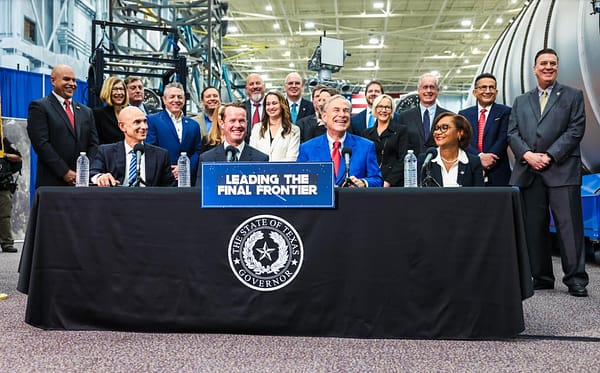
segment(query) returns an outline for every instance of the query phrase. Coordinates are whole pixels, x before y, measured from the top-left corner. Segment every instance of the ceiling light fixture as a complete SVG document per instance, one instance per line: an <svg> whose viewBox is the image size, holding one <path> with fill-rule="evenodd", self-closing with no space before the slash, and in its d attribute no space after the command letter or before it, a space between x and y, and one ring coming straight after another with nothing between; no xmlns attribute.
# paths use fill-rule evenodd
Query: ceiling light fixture
<svg viewBox="0 0 600 373"><path fill-rule="evenodd" d="M315 28L315 23L311 21L307 21L305 24L305 28L310 29Z"/></svg>
<svg viewBox="0 0 600 373"><path fill-rule="evenodd" d="M273 9L271 5L269 4L265 6L265 10L268 11L272 11Z"/></svg>
<svg viewBox="0 0 600 373"><path fill-rule="evenodd" d="M290 51L286 51L281 55L284 57L290 57L291 53Z"/></svg>
<svg viewBox="0 0 600 373"><path fill-rule="evenodd" d="M230 33L237 33L239 30L237 26L233 25L229 25L227 30L229 34Z"/></svg>
<svg viewBox="0 0 600 373"><path fill-rule="evenodd" d="M283 46L286 45L286 41L285 39L281 39L279 42L279 44Z"/></svg>
<svg viewBox="0 0 600 373"><path fill-rule="evenodd" d="M376 37L370 37L369 40L369 44L375 45L379 43L379 39Z"/></svg>
<svg viewBox="0 0 600 373"><path fill-rule="evenodd" d="M383 9L385 5L383 2L378 2L378 1L373 3L373 8L376 9Z"/></svg>
<svg viewBox="0 0 600 373"><path fill-rule="evenodd" d="M273 25L273 29L277 29L276 30L280 29L280 27L279 23L274 23Z"/></svg>
<svg viewBox="0 0 600 373"><path fill-rule="evenodd" d="M502 17L498 17L495 22L497 25L498 23L498 25L503 23L503 19Z"/></svg>
<svg viewBox="0 0 600 373"><path fill-rule="evenodd" d="M375 65L376 64L372 61L367 61L365 65L368 67L374 67Z"/></svg>
<svg viewBox="0 0 600 373"><path fill-rule="evenodd" d="M294 68L295 66L296 65L292 62L290 62L288 66L291 68Z"/></svg>
<svg viewBox="0 0 600 373"><path fill-rule="evenodd" d="M483 37L484 40L488 40L490 39L490 35L488 34L484 34Z"/></svg>
<svg viewBox="0 0 600 373"><path fill-rule="evenodd" d="M470 27L472 25L472 21L467 19L463 20L462 20L460 24L461 24L462 27Z"/></svg>

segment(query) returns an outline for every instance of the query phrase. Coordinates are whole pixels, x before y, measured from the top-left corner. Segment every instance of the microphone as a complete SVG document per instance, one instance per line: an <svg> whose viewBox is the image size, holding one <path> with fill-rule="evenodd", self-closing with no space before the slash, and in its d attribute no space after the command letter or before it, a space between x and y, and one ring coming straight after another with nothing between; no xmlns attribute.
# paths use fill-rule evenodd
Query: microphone
<svg viewBox="0 0 600 373"><path fill-rule="evenodd" d="M136 156L136 183L135 181L136 185L141 178L141 167L142 155L144 154L145 148L144 144L142 143L138 143L134 145L133 150L135 152Z"/></svg>
<svg viewBox="0 0 600 373"><path fill-rule="evenodd" d="M352 148L350 147L344 147L341 152L342 156L344 157L345 163L345 180L343 185L346 186L350 186L353 184L350 182L349 175L350 161L352 154Z"/></svg>
<svg viewBox="0 0 600 373"><path fill-rule="evenodd" d="M424 162L422 166L421 173L422 173L425 168L428 167L432 159L437 156L437 150L435 147L431 147L426 150L426 156Z"/></svg>
<svg viewBox="0 0 600 373"><path fill-rule="evenodd" d="M228 146L227 146L225 150L226 152L226 158L227 162L231 162L234 161L235 157L236 152L237 154L237 150L234 146L230 145Z"/></svg>

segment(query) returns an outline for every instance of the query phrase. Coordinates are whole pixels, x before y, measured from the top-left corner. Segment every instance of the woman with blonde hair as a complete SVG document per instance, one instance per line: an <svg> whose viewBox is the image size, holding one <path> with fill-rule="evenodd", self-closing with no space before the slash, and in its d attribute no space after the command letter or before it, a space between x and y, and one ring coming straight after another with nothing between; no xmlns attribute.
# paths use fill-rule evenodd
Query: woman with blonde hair
<svg viewBox="0 0 600 373"><path fill-rule="evenodd" d="M221 128L219 124L222 114L223 110L225 106L221 104L214 111L211 119L212 123L211 127L207 135L202 138L201 153L208 151L222 143L222 137Z"/></svg>
<svg viewBox="0 0 600 373"><path fill-rule="evenodd" d="M110 76L105 81L100 92L100 98L107 106L94 108L93 112L99 140L99 144L107 144L124 140L124 135L118 125L118 116L122 108L128 106L128 98L125 82L119 78L114 76Z"/></svg>
<svg viewBox="0 0 600 373"><path fill-rule="evenodd" d="M269 156L269 161L295 161L298 156L300 140L300 129L291 123L291 116L286 97L282 94L278 92L273 91L266 94L264 100L264 107L262 119L260 125L255 125L251 132L250 141L250 145Z"/></svg>

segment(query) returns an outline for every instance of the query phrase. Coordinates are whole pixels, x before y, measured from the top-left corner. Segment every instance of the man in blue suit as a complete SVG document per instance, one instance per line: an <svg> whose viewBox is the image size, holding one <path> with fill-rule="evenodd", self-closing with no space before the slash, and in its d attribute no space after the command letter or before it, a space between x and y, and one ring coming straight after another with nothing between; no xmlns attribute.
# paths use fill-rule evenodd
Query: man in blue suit
<svg viewBox="0 0 600 373"><path fill-rule="evenodd" d="M336 186L373 187L382 187L383 179L378 165L374 143L364 138L347 133L350 123L351 103L341 95L334 95L325 102L322 112L322 118L326 124L327 130L325 134L314 138L300 145L299 155L297 159L298 162L334 162L334 180ZM341 150L346 147L351 148L352 153L347 181L345 163L341 155Z"/></svg>
<svg viewBox="0 0 600 373"><path fill-rule="evenodd" d="M147 119L143 112L138 107L130 106L121 110L118 119L119 128L123 131L125 139L116 143L100 145L96 154L91 163L90 170L91 182L101 187L107 187L121 185L130 185L135 180L130 178L130 170L135 169L136 159L132 153L135 145L143 142L147 134ZM145 144L143 154L140 163L140 176L146 186L175 186L176 182L171 172L168 151L159 147Z"/></svg>
<svg viewBox="0 0 600 373"><path fill-rule="evenodd" d="M533 71L537 80L537 87L516 98L513 104L508 130L508 140L516 160L510 180L511 185L519 186L526 223L525 232L535 290L555 288L549 229L550 209L556 226L564 276L562 280L572 296L587 297L588 275L585 270L585 253L580 188L582 181L580 144L585 131L585 109L582 91L556 82L558 70L558 57L556 51L549 49L542 49L535 55Z"/></svg>
<svg viewBox="0 0 600 373"><path fill-rule="evenodd" d="M474 85L473 94L477 100L477 104L460 111L459 114L467 118L473 130L473 134L467 151L479 156L484 172L485 186L508 186L511 173L507 150L507 134L508 124L511 108L495 102L497 91L496 77L489 73L483 73L476 77Z"/></svg>
<svg viewBox="0 0 600 373"><path fill-rule="evenodd" d="M164 148L168 151L171 163L172 172L176 179L178 178L178 171L177 162L181 152L186 152L190 160L191 180L195 180L195 171L198 165L198 157L200 153L201 145L201 136L198 123L192 119L183 115L183 109L185 105L185 94L181 83L175 82L167 84L164 91L163 100L165 110L155 114L148 116L148 132L146 143Z"/></svg>

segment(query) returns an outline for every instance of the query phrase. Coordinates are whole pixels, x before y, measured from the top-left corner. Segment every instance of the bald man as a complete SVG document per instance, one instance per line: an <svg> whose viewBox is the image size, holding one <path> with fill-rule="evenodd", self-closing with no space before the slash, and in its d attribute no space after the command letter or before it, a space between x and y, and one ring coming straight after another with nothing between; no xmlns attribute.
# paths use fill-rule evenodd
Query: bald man
<svg viewBox="0 0 600 373"><path fill-rule="evenodd" d="M311 101L302 98L302 95L304 87L304 79L296 72L292 72L286 76L284 87L290 111L292 121L295 125L298 120L304 117L314 115L315 113L314 107Z"/></svg>
<svg viewBox="0 0 600 373"><path fill-rule="evenodd" d="M159 147L144 143L148 130L147 120L145 115L138 107L130 106L121 110L118 119L118 126L124 134L124 140L111 144L100 145L96 156L91 163L90 172L92 183L102 187L106 187L122 185L130 185L135 181L130 175L129 170L136 165L137 156L132 153L136 144L144 144L144 150L141 159L140 167L141 185L150 186L175 186L176 182L171 170L168 151Z"/></svg>
<svg viewBox="0 0 600 373"><path fill-rule="evenodd" d="M28 109L27 132L33 147L37 155L36 187L45 186L75 186L76 170L76 161L80 152L86 152L88 157L92 159L97 151L98 143L98 138L92 110L84 105L72 100L77 87L76 77L72 68L67 65L57 65L52 70L50 79L53 89L49 95L41 99L31 102Z"/></svg>

